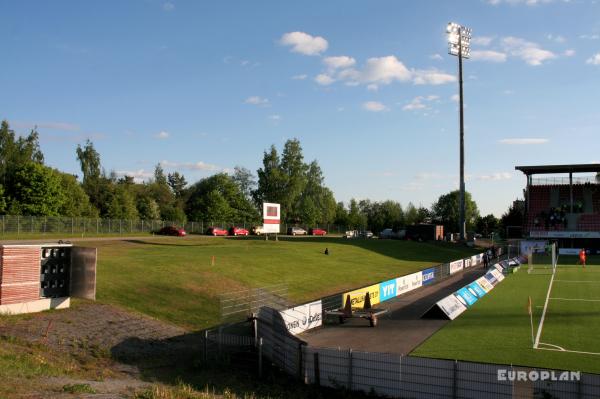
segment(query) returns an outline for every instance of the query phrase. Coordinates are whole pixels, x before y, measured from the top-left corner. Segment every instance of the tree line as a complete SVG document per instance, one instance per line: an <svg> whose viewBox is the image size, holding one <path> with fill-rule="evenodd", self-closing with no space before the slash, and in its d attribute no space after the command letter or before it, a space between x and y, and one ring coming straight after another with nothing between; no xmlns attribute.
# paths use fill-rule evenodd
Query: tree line
<svg viewBox="0 0 600 399"><path fill-rule="evenodd" d="M274 145L263 153L262 165L255 175L248 169L237 165L231 173L217 173L190 185L180 172L166 173L160 163L155 166L153 178L139 184L130 176L120 176L103 168L100 155L90 140L76 147L75 157L81 167L81 176L65 173L45 165L38 132L34 128L27 136L17 136L5 120L0 125L0 214L39 216L96 217L117 219L170 220L178 222L192 221L259 222L263 202L280 203L283 223L310 225L336 224L359 229L370 229L377 232L385 228L399 229L407 225L421 223L442 223L448 231L458 231L458 190L443 195L429 208L408 204L404 207L397 201L351 200L347 203L337 202L332 191L325 184L322 169L316 160L305 162L300 140L292 139L286 141L280 154ZM467 228L487 234L500 228L503 224L492 215L481 217L475 202L467 192ZM511 224L516 219L511 213Z"/></svg>

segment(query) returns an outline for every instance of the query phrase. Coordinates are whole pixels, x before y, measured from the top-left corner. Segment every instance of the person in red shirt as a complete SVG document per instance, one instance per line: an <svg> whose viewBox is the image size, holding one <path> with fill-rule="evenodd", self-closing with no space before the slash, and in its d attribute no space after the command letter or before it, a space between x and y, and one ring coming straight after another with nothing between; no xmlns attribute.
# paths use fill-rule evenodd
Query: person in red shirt
<svg viewBox="0 0 600 399"><path fill-rule="evenodd" d="M579 253L579 257L580 265L581 263L584 268L586 265L586 253L585 248L582 248Z"/></svg>

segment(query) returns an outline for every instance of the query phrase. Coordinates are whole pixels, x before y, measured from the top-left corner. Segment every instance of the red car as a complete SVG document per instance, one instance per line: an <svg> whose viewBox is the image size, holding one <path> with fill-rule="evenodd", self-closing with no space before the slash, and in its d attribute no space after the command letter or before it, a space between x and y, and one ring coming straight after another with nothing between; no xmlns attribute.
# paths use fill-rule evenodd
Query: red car
<svg viewBox="0 0 600 399"><path fill-rule="evenodd" d="M209 227L206 234L208 235L219 236L227 236L228 232L224 229L220 227L218 227L212 226L214 227Z"/></svg>
<svg viewBox="0 0 600 399"><path fill-rule="evenodd" d="M309 235L315 235L315 236L319 235L323 236L327 234L327 231L323 229L317 228L312 228L310 229L309 230Z"/></svg>
<svg viewBox="0 0 600 399"><path fill-rule="evenodd" d="M163 235L178 236L182 237L187 235L186 231L182 228L179 228L175 226L165 226L156 232L156 234Z"/></svg>
<svg viewBox="0 0 600 399"><path fill-rule="evenodd" d="M247 236L249 235L249 231L246 229L239 227L234 227L236 226L229 228L229 235L236 236L240 235Z"/></svg>

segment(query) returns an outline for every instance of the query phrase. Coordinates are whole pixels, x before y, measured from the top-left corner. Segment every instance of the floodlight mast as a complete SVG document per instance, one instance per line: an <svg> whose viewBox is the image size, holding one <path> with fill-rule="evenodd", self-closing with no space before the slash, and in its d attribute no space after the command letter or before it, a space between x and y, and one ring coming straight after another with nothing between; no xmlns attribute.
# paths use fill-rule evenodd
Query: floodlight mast
<svg viewBox="0 0 600 399"><path fill-rule="evenodd" d="M464 123L463 100L463 85L462 58L470 58L470 49L471 29L462 26L456 23L450 22L447 27L449 50L450 55L458 56L459 94L459 113L460 147L460 217L459 221L460 235L460 241L466 241L466 222L465 220L466 214L464 172Z"/></svg>

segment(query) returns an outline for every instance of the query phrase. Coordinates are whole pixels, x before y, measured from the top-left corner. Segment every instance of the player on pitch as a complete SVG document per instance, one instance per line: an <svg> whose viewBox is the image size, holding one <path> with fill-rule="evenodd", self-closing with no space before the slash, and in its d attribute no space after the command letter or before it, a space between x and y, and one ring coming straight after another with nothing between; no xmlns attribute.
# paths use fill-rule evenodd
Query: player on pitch
<svg viewBox="0 0 600 399"><path fill-rule="evenodd" d="M585 248L582 248L579 253L579 262L585 269L586 263L586 253Z"/></svg>

